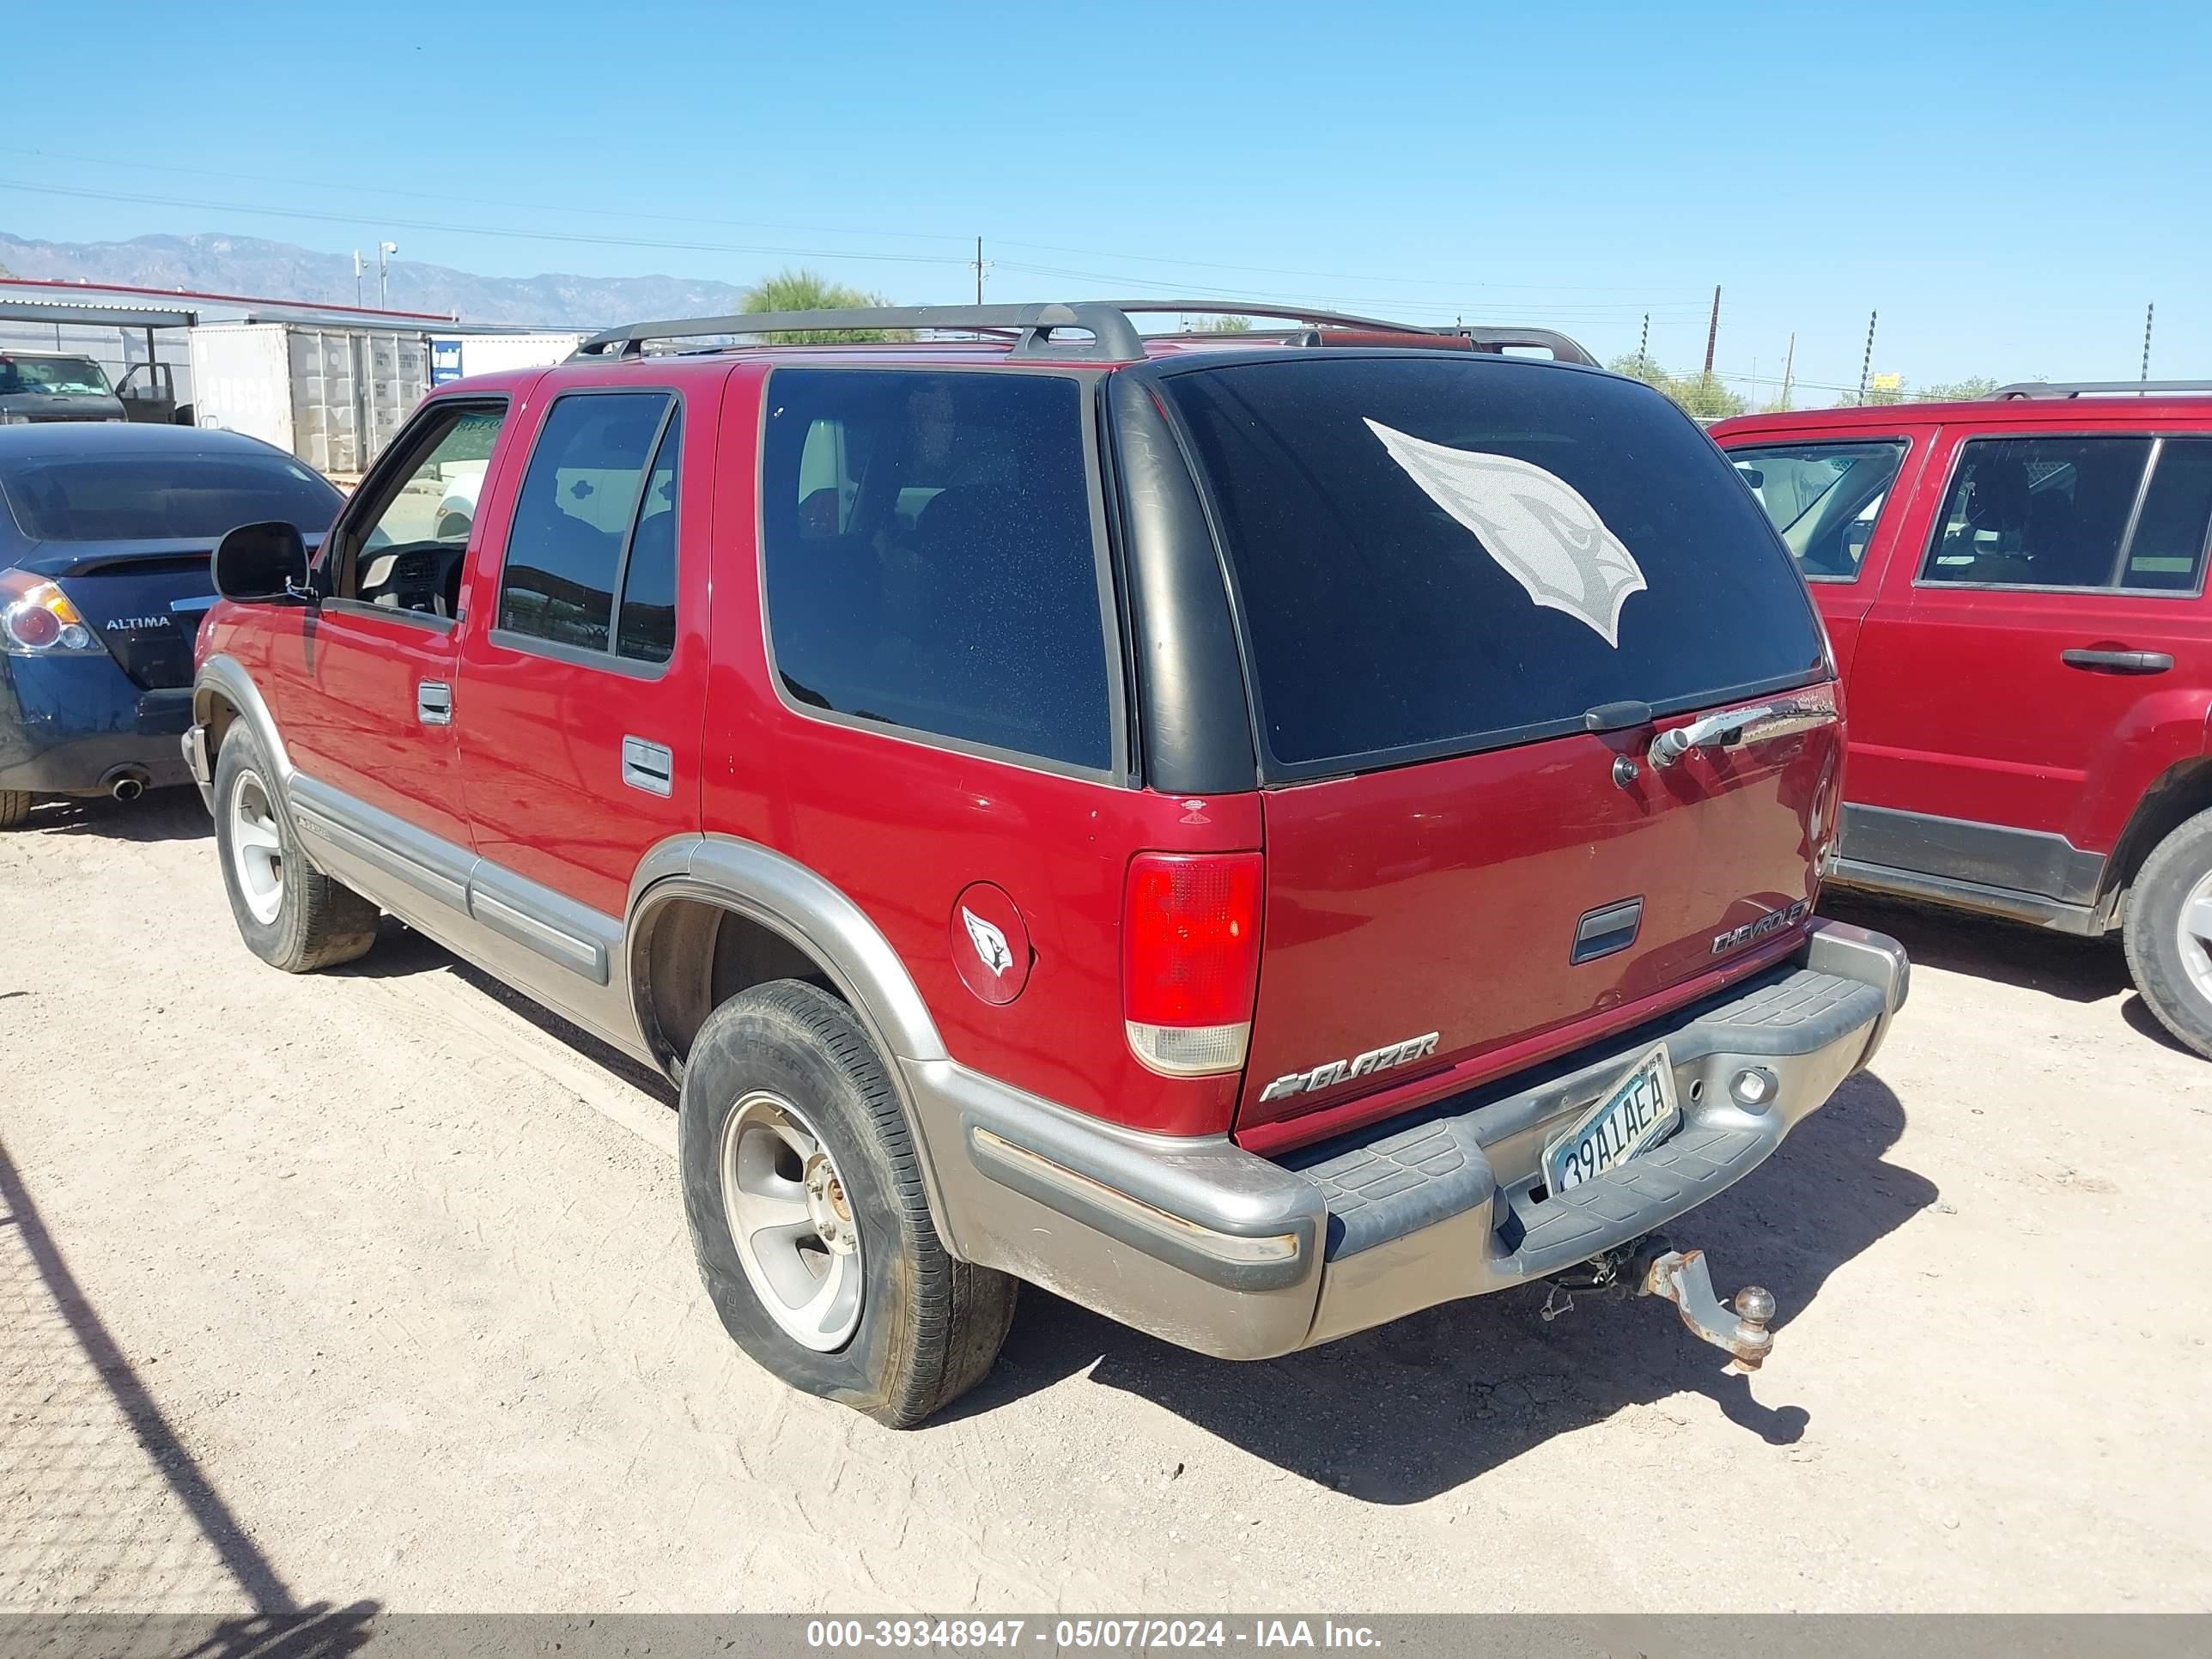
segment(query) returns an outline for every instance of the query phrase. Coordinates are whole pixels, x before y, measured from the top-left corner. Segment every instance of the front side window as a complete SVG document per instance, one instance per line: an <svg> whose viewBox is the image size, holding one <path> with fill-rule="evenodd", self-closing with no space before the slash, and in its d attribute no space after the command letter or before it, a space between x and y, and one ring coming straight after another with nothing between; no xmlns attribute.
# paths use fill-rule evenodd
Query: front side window
<svg viewBox="0 0 2212 1659"><path fill-rule="evenodd" d="M492 450L507 413L506 404L453 403L427 408L397 441L392 464L379 468L349 514L351 565L339 571L337 596L383 608L450 617L457 612L465 545Z"/></svg>
<svg viewBox="0 0 2212 1659"><path fill-rule="evenodd" d="M573 393L555 401L538 436L515 508L501 583L497 626L503 630L585 651L608 652L615 635L615 599L623 589L623 563L641 514L665 523L672 572L674 509L673 448L667 450L666 491L648 488L648 475L675 415L674 399L666 392ZM662 530L655 527L647 540L657 546ZM672 592L667 598L672 643Z"/></svg>
<svg viewBox="0 0 2212 1659"><path fill-rule="evenodd" d="M2212 505L2212 439L2136 436L2052 436L1972 439L1963 443L1920 576L1923 583L2028 588L2118 589L2195 592L2201 580Z"/></svg>
<svg viewBox="0 0 2212 1659"><path fill-rule="evenodd" d="M763 581L775 667L787 696L805 706L1076 767L1103 771L1112 764L1113 734L1103 614L1079 382L1063 376L792 368L777 370L769 383L763 479Z"/></svg>
<svg viewBox="0 0 2212 1659"><path fill-rule="evenodd" d="M1904 441L1873 442L1793 444L1731 449L1729 455L1809 580L1856 581L1867 549L1907 449Z"/></svg>
<svg viewBox="0 0 2212 1659"><path fill-rule="evenodd" d="M617 655L650 663L665 663L672 657L675 636L678 459L681 445L681 410L671 416L647 476L623 575L617 632Z"/></svg>

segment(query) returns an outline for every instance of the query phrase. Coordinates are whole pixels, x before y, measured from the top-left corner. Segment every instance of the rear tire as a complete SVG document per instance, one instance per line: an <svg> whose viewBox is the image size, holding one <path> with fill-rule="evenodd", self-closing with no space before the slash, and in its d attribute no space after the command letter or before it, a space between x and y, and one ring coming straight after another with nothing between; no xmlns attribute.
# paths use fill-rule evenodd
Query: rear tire
<svg viewBox="0 0 2212 1659"><path fill-rule="evenodd" d="M20 827L28 817L33 797L27 792L0 790L0 830Z"/></svg>
<svg viewBox="0 0 2212 1659"><path fill-rule="evenodd" d="M2153 1012L2179 1041L2198 1054L2212 1060L2212 811L2185 821L2160 842L2143 864L2130 892L2124 935L2127 957L2136 983Z"/></svg>
<svg viewBox="0 0 2212 1659"><path fill-rule="evenodd" d="M373 903L313 866L303 855L273 769L242 723L232 730L219 750L214 784L214 817L221 866L234 920L248 948L269 964L289 973L303 973L357 958L373 945L380 912Z"/></svg>
<svg viewBox="0 0 2212 1659"><path fill-rule="evenodd" d="M1011 1324L1018 1283L1009 1276L953 1259L930 1218L919 1160L884 1065L848 1006L814 986L787 979L757 986L723 1004L705 1022L686 1061L680 1106L680 1158L687 1218L707 1291L730 1335L752 1359L795 1389L845 1403L895 1428L916 1425L984 1378Z"/></svg>

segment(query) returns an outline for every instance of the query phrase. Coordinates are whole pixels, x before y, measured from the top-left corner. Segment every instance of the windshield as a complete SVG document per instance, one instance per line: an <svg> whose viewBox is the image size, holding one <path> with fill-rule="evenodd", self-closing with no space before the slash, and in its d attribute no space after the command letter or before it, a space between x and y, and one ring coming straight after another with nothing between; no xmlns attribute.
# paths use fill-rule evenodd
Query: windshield
<svg viewBox="0 0 2212 1659"><path fill-rule="evenodd" d="M90 359L80 357L0 356L0 394L22 392L107 395L112 390L103 369Z"/></svg>
<svg viewBox="0 0 2212 1659"><path fill-rule="evenodd" d="M1586 710L1625 701L1672 713L1808 681L1823 671L1824 651L1808 594L1765 521L1709 439L1653 389L1624 379L1516 359L1316 356L1169 373L1159 384L1187 428L1227 547L1266 738L1279 775L1323 773L1353 760L1401 759L1490 747L1581 729Z"/></svg>
<svg viewBox="0 0 2212 1659"><path fill-rule="evenodd" d="M268 455L131 455L92 459L19 459L0 463L0 495L24 536L36 541L76 542L186 538L214 540L240 525L270 520L289 521L312 539L328 527L343 500L337 490L311 469L274 452Z"/></svg>

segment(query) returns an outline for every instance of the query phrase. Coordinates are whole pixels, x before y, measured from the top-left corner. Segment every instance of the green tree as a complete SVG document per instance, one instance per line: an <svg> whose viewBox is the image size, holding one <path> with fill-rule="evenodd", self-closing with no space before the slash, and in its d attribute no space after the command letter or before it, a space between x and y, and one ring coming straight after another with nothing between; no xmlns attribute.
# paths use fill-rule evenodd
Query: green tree
<svg viewBox="0 0 2212 1659"><path fill-rule="evenodd" d="M884 296L836 283L811 270L789 267L761 280L744 291L741 308L746 313L881 307L893 303ZM769 331L763 337L771 343L786 344L832 342L864 343L912 339L912 331L857 329L817 332Z"/></svg>
<svg viewBox="0 0 2212 1659"><path fill-rule="evenodd" d="M1243 334L1251 331L1252 324L1249 317L1239 314L1221 314L1209 317L1199 317L1190 320L1187 325L1188 331L1196 334Z"/></svg>
<svg viewBox="0 0 2212 1659"><path fill-rule="evenodd" d="M1996 390L1999 383L1993 378L1984 376L1972 376L1956 382L1935 384L1911 393L1912 401L1973 401L1986 398Z"/></svg>
<svg viewBox="0 0 2212 1659"><path fill-rule="evenodd" d="M1644 381L1667 395L1692 416L1705 419L1717 419L1744 413L1748 406L1745 399L1724 386L1716 376L1706 374L1675 376L1649 358L1634 354L1623 354L1608 364L1613 371Z"/></svg>

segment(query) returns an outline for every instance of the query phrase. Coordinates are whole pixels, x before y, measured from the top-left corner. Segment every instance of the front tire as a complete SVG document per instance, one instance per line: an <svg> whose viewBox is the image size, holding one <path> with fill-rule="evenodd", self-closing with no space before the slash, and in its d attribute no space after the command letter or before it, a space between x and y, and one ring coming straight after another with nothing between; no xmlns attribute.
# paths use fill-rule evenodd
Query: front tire
<svg viewBox="0 0 2212 1659"><path fill-rule="evenodd" d="M28 792L0 790L0 830L19 828L28 817L33 797Z"/></svg>
<svg viewBox="0 0 2212 1659"><path fill-rule="evenodd" d="M2185 821L2160 842L2143 864L2130 893L2124 934L2126 951L2133 978L2152 1012L2179 1040L2198 1054L2212 1060L2212 811Z"/></svg>
<svg viewBox="0 0 2212 1659"><path fill-rule="evenodd" d="M724 1004L706 1020L686 1061L680 1106L680 1158L687 1217L705 1287L726 1330L751 1358L794 1388L845 1403L895 1428L916 1425L981 1380L997 1356L1011 1322L1018 1285L1010 1276L953 1259L928 1215L919 1159L884 1065L848 1006L816 987L788 979L754 987Z"/></svg>
<svg viewBox="0 0 2212 1659"><path fill-rule="evenodd" d="M216 836L227 891L236 923L247 947L269 964L290 973L303 973L358 958L374 944L379 912L373 903L313 867L302 854L273 770L243 724L231 732L219 751L214 784Z"/></svg>

